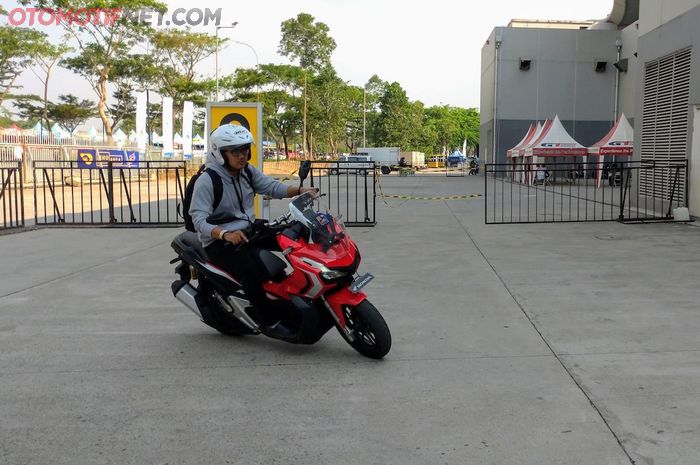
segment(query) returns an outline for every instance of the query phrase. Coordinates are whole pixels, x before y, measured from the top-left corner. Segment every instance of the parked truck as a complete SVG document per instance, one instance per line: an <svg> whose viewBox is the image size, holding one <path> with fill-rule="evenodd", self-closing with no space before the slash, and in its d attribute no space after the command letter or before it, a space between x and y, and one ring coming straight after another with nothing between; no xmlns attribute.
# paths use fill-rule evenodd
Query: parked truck
<svg viewBox="0 0 700 465"><path fill-rule="evenodd" d="M406 165L417 169L426 168L425 154L423 152L413 151L409 152L400 152L399 159L403 158Z"/></svg>
<svg viewBox="0 0 700 465"><path fill-rule="evenodd" d="M365 148L360 148L356 149L356 153L352 155L367 155L379 166L385 166L398 165L400 158L400 151L399 147L369 147Z"/></svg>

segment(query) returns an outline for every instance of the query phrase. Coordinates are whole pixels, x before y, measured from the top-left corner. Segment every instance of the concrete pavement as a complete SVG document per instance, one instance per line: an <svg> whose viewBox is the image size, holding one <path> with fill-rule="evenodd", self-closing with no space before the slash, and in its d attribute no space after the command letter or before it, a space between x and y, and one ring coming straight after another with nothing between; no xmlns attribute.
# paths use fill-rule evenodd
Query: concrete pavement
<svg viewBox="0 0 700 465"><path fill-rule="evenodd" d="M609 223L484 226L482 200L426 201L387 199L388 206L378 199L376 227L350 230L364 256L362 269L377 276L367 291L393 331L394 348L380 363L360 357L333 331L314 347L300 347L258 337L229 338L208 329L171 296L170 240L176 229L46 229L0 237L0 384L0 463L5 464L533 464L695 464L700 453L700 320L697 285L699 228L676 224L628 225ZM447 177L381 177L383 192L418 196L474 194L483 191L483 177Z"/></svg>

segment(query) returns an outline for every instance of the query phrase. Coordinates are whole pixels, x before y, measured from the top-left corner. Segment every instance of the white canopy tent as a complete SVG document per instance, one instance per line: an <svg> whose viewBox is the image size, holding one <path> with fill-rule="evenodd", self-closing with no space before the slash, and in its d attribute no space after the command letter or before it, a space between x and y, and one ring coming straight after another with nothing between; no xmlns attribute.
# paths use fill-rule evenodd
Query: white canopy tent
<svg viewBox="0 0 700 465"><path fill-rule="evenodd" d="M538 122L535 124L530 124L528 130L523 138L512 148L506 151L507 158L511 159L512 165L511 169L512 171L512 180L518 182L522 182L524 178L524 174L523 172L524 168L523 164L519 161L521 153L519 152L541 131L542 125Z"/></svg>
<svg viewBox="0 0 700 465"><path fill-rule="evenodd" d="M634 130L623 113L608 133L599 141L587 149L589 155L598 156L598 164L596 184L599 188L602 181L603 164L606 156L630 158L633 154L633 148Z"/></svg>
<svg viewBox="0 0 700 465"><path fill-rule="evenodd" d="M573 139L563 126L557 114L554 119L546 122L540 135L530 144L525 148L523 157L530 157L531 174L530 172L530 182L534 181L535 167L540 164L545 162L545 158L550 158L586 156L588 152L587 148L583 146Z"/></svg>

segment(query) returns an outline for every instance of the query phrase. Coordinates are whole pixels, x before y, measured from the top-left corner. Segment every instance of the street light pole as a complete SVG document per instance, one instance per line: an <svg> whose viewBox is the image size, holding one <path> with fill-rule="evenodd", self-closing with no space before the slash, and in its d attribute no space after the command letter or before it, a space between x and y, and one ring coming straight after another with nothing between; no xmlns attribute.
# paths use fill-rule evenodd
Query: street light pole
<svg viewBox="0 0 700 465"><path fill-rule="evenodd" d="M234 22L229 26L216 26L216 31L215 35L216 37L215 60L215 64L216 70L215 68L216 91L216 101L219 102L219 61L218 57L219 47L219 38L218 33L219 29L231 29L235 28L238 23Z"/></svg>
<svg viewBox="0 0 700 465"><path fill-rule="evenodd" d="M254 53L256 61L256 69L259 73L259 60L258 55L255 49L249 44L244 42L233 40L232 42L242 45L243 45L247 47ZM260 100L260 96L259 83L256 83L256 89L258 103Z"/></svg>
<svg viewBox="0 0 700 465"><path fill-rule="evenodd" d="M366 142L366 84L363 88L363 148L367 147Z"/></svg>

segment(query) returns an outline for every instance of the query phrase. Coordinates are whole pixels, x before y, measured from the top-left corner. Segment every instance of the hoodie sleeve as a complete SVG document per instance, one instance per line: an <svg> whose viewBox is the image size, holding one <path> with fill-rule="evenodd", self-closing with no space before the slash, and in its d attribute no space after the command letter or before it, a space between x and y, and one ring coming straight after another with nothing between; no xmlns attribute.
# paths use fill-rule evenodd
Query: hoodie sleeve
<svg viewBox="0 0 700 465"><path fill-rule="evenodd" d="M209 224L206 220L213 212L214 195L213 190L213 185L210 176L204 173L198 177L195 184L192 196L189 212L191 217L196 231L208 237L210 237L215 225Z"/></svg>
<svg viewBox="0 0 700 465"><path fill-rule="evenodd" d="M252 181L255 188L256 192L268 195L277 199L282 199L287 197L288 186L261 172L256 168L249 164L252 175Z"/></svg>

